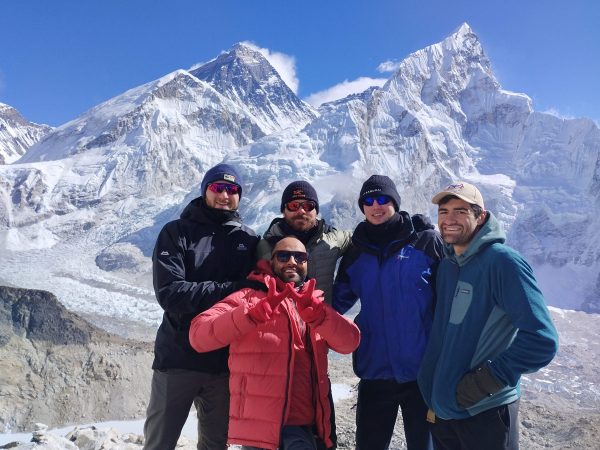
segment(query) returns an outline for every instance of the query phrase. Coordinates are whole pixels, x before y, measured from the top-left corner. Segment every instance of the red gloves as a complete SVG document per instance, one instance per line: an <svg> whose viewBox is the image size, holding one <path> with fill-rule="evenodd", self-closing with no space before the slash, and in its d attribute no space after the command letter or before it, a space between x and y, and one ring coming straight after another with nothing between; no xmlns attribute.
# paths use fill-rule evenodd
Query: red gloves
<svg viewBox="0 0 600 450"><path fill-rule="evenodd" d="M274 312L285 297L289 295L290 288L289 284L278 294L276 284L276 278L271 277L267 280L268 290L267 296L252 307L248 312L248 316L257 324L264 323L271 319Z"/></svg>
<svg viewBox="0 0 600 450"><path fill-rule="evenodd" d="M319 325L325 318L326 312L322 296L323 292L315 289L316 279L309 279L302 287L298 293L295 289L291 290L290 295L296 301L296 305L300 316L304 322L314 326Z"/></svg>
<svg viewBox="0 0 600 450"><path fill-rule="evenodd" d="M311 279L305 283L299 291L292 287L292 283L288 283L281 292L277 292L276 281L274 277L267 280L268 290L267 296L254 305L248 312L248 316L257 324L264 323L271 319L282 300L288 296L295 299L298 312L303 321L314 326L322 323L325 318L326 313L323 298L322 299L323 292L315 289L316 279Z"/></svg>

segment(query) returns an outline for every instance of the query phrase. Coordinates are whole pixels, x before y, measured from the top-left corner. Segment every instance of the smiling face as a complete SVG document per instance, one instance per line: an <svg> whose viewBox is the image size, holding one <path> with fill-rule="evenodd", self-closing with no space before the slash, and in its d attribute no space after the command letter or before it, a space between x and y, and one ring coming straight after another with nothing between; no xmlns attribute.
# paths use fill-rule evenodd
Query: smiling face
<svg viewBox="0 0 600 450"><path fill-rule="evenodd" d="M206 189L205 198L206 205L211 208L218 209L231 210L235 210L238 208L240 197L239 192L234 194L228 194L227 190L223 189L220 193L215 191L211 189L209 184L209 188ZM218 181L220 182L210 183L218 185L224 184L236 186L234 183L230 183L226 181Z"/></svg>
<svg viewBox="0 0 600 450"><path fill-rule="evenodd" d="M381 205L375 200L371 206L363 203L363 211L365 215L366 220L370 223L374 225L378 225L387 222L395 213L395 209L393 201L389 200L386 204Z"/></svg>
<svg viewBox="0 0 600 450"><path fill-rule="evenodd" d="M307 261L300 263L292 255L287 261L281 262L276 256L278 252L300 252L306 254L306 247L297 239L290 236L279 241L275 246L272 253L271 266L273 272L278 278L287 283L292 281L297 286L305 280L307 272Z"/></svg>
<svg viewBox="0 0 600 450"><path fill-rule="evenodd" d="M465 252L479 228L485 221L487 213L484 210L479 216L475 216L470 204L463 200L457 198L453 198L448 201L438 206L438 227L443 238L446 243L453 245L455 253L459 255Z"/></svg>

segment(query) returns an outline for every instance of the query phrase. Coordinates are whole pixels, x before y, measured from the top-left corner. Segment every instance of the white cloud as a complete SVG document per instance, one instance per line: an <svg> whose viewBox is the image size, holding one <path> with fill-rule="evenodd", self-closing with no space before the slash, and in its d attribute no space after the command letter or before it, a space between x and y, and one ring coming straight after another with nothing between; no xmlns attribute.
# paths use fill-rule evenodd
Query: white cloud
<svg viewBox="0 0 600 450"><path fill-rule="evenodd" d="M385 73L394 72L398 70L400 66L401 62L394 61L390 60L383 62L377 67L377 70L381 73Z"/></svg>
<svg viewBox="0 0 600 450"><path fill-rule="evenodd" d="M318 107L324 103L340 99L352 94L360 93L373 86L381 87L388 79L378 79L366 77L361 77L351 81L345 80L342 82L327 89L311 94L307 97L304 100L313 106Z"/></svg>
<svg viewBox="0 0 600 450"><path fill-rule="evenodd" d="M292 91L296 94L298 93L299 83L296 73L296 66L295 57L279 52L275 52L268 49L259 47L254 43L246 41L241 43L254 49L263 55L275 69L283 80Z"/></svg>

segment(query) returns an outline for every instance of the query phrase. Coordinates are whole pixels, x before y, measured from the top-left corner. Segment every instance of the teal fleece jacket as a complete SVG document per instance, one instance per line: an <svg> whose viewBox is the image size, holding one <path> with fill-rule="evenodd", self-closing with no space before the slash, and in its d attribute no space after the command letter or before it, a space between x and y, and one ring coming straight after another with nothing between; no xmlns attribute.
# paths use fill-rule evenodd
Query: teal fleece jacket
<svg viewBox="0 0 600 450"><path fill-rule="evenodd" d="M438 268L436 289L437 301L431 335L418 376L418 383L426 402L438 417L445 419L463 419L492 408L515 401L520 395L519 381L521 374L534 372L547 365L554 357L558 348L558 336L531 268L520 254L504 244L505 236L496 218L488 211L488 218L462 255L455 254L452 246L445 244L445 257ZM466 409L459 406L456 400L456 386L463 376L486 361L490 362L493 374L505 387L495 394Z"/></svg>

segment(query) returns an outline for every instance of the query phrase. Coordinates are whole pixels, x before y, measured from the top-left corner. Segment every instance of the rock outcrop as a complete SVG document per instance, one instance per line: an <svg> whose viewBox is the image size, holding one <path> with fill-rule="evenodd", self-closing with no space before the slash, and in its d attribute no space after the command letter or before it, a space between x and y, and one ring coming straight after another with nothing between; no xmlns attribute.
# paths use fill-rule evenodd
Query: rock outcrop
<svg viewBox="0 0 600 450"><path fill-rule="evenodd" d="M31 430L36 422L42 422L52 427L66 424L111 419L124 419L144 416L148 397L151 374L152 349L150 344L125 339L111 335L90 324L64 308L53 294L43 291L5 287L0 286L0 432Z"/></svg>

